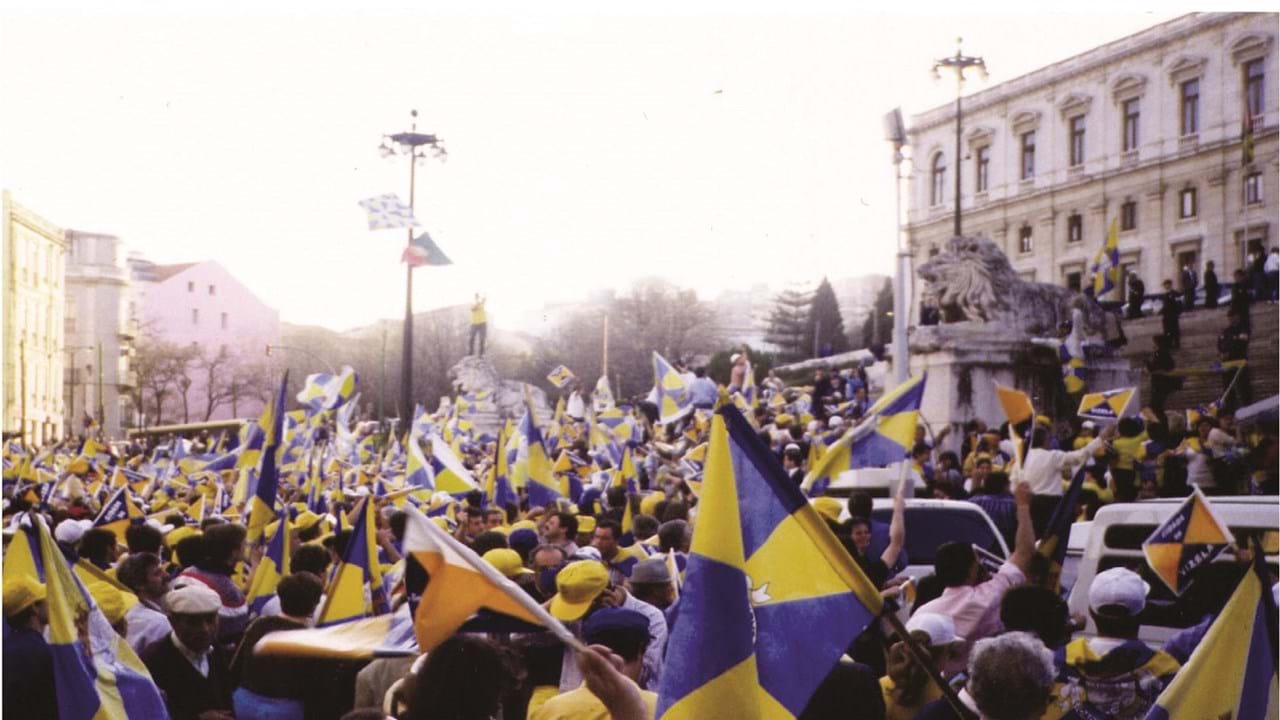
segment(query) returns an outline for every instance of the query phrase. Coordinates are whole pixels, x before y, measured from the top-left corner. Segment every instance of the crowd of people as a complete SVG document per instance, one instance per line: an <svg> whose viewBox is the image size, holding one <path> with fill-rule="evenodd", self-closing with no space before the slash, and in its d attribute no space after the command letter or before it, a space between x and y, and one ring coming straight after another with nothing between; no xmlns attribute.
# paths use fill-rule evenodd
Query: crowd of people
<svg viewBox="0 0 1280 720"><path fill-rule="evenodd" d="M715 383L703 369L676 367L689 388L689 410L666 424L653 397L615 408L582 401L561 406L541 433L561 494L540 505L527 484L505 502L495 489L517 443L470 426L457 404L414 421L433 427L430 434L382 437L323 411L282 440L277 505L290 529L289 568L269 597L251 597L251 582L264 559L264 538L250 540L246 523L252 466L207 470L230 441L198 448L177 438L153 450L81 440L39 450L8 444L5 455L5 544L46 527L87 594L146 667L172 718L568 718L653 717L672 630L682 619L682 581L698 516L711 415L725 401L740 405L782 473L800 487L829 448L875 409L865 368L817 372L808 384L788 387L771 372L756 386L745 354L739 354L726 384ZM1016 427L974 420L955 434L918 425L905 482L896 484L888 523L873 517L873 497L860 490L843 499L815 492L810 501L852 559L892 608L902 606L907 639L882 619L859 636L812 697L802 717L950 718L968 711L985 718L1141 717L1200 641L1221 604L1209 603L1164 650L1151 649L1136 638L1150 588L1132 568L1098 572L1087 591L1095 635L1079 635L1084 618L1070 616L1049 557L1036 551L1071 477L1082 471L1086 479L1070 516L1088 519L1106 503L1186 495L1194 486L1209 494L1276 494L1278 462L1275 424L1241 426L1228 411L1194 417L1149 406L1109 427L1041 416ZM567 625L591 650L575 651L547 633L482 617L426 654L358 660L254 653L267 635L315 626L353 542L352 520L367 504L376 527L376 554L390 611L410 602L403 578L412 571L403 543L409 502ZM61 701L55 658L45 637L49 599L46 586L5 557L4 713L19 717L54 717ZM913 580L903 573L911 531L903 511L911 495L970 502L991 518L1012 551L994 566L965 542L947 542L934 549L933 573ZM409 486L414 450L438 459L448 448L475 486L462 494ZM1213 584L1223 602L1252 558L1241 546ZM137 510L121 524L101 511L125 494ZM927 652L931 669L914 657L908 639ZM947 697L930 670L946 678L956 697Z"/></svg>

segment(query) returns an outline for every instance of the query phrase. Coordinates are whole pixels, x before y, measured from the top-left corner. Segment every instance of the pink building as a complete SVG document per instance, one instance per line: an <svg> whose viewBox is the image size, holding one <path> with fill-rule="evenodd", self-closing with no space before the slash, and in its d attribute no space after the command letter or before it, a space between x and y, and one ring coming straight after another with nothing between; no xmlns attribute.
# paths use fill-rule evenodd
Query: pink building
<svg viewBox="0 0 1280 720"><path fill-rule="evenodd" d="M157 265L135 257L130 259L135 297L129 304L131 314L141 310L142 334L188 350L191 354L184 379L169 391L161 418L154 417L153 405L147 407L147 424L193 422L258 416L270 391L271 373L265 346L279 342L279 315L215 261L165 265Z"/></svg>

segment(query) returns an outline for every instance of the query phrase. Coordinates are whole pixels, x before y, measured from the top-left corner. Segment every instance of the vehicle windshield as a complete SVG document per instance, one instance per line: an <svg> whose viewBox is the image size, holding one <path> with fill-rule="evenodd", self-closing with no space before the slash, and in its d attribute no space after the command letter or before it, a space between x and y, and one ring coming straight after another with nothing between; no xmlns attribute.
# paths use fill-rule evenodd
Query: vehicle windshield
<svg viewBox="0 0 1280 720"><path fill-rule="evenodd" d="M906 531L905 549L912 565L933 565L936 548L946 542L958 541L972 544L1004 558L1004 553L997 538L990 525L977 508L973 510L937 507L906 507L904 516ZM876 508L872 514L875 521L890 523L892 512L890 508Z"/></svg>

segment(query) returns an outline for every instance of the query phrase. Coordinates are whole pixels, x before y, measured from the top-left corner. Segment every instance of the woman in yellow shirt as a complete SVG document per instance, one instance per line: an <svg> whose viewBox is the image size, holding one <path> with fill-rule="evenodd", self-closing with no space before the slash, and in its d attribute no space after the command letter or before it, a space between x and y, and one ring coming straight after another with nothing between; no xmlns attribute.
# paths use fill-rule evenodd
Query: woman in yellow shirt
<svg viewBox="0 0 1280 720"><path fill-rule="evenodd" d="M942 690L912 658L904 642L900 641L891 647L888 656L887 675L880 680L885 706L885 720L912 720L925 705L942 697ZM913 640L928 651L936 668L948 679L964 668L965 659L965 640L956 635L952 617L933 613L917 613L908 620L906 628Z"/></svg>

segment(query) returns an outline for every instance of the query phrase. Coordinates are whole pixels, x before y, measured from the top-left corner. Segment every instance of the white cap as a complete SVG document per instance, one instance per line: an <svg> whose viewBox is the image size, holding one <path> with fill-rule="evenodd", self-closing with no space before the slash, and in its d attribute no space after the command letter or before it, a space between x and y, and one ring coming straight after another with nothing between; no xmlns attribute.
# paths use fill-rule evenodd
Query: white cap
<svg viewBox="0 0 1280 720"><path fill-rule="evenodd" d="M599 550L593 546L584 546L578 548L570 560L587 560L602 561L602 557Z"/></svg>
<svg viewBox="0 0 1280 720"><path fill-rule="evenodd" d="M844 421L843 417L836 415L830 418L827 425L831 428L837 428L842 426Z"/></svg>
<svg viewBox="0 0 1280 720"><path fill-rule="evenodd" d="M1089 420L1085 420L1082 424L1082 428L1088 429L1092 429L1096 427L1096 425L1093 421Z"/></svg>
<svg viewBox="0 0 1280 720"><path fill-rule="evenodd" d="M799 445L795 443L788 443L784 448L784 452L789 451L793 449L799 452L801 449Z"/></svg>
<svg viewBox="0 0 1280 720"><path fill-rule="evenodd" d="M730 359L731 363L735 363L742 357L740 353L735 353L733 354L732 354Z"/></svg>
<svg viewBox="0 0 1280 720"><path fill-rule="evenodd" d="M222 607L222 602L218 593L200 583L196 582L171 591L165 595L165 606L170 614L191 615L204 615L218 612Z"/></svg>
<svg viewBox="0 0 1280 720"><path fill-rule="evenodd" d="M905 625L907 632L923 632L929 636L929 646L938 647L964 641L964 639L956 634L953 618L941 614L925 612L918 612L910 617Z"/></svg>
<svg viewBox="0 0 1280 720"><path fill-rule="evenodd" d="M87 531L93 527L93 522L89 520L65 520L56 527L54 532L54 536L57 541L68 545L77 543Z"/></svg>
<svg viewBox="0 0 1280 720"><path fill-rule="evenodd" d="M1095 610L1107 606L1116 605L1124 607L1131 616L1141 612L1146 603L1146 597L1151 587L1137 574L1125 568L1112 568L1096 575L1091 584L1088 597L1090 610Z"/></svg>

